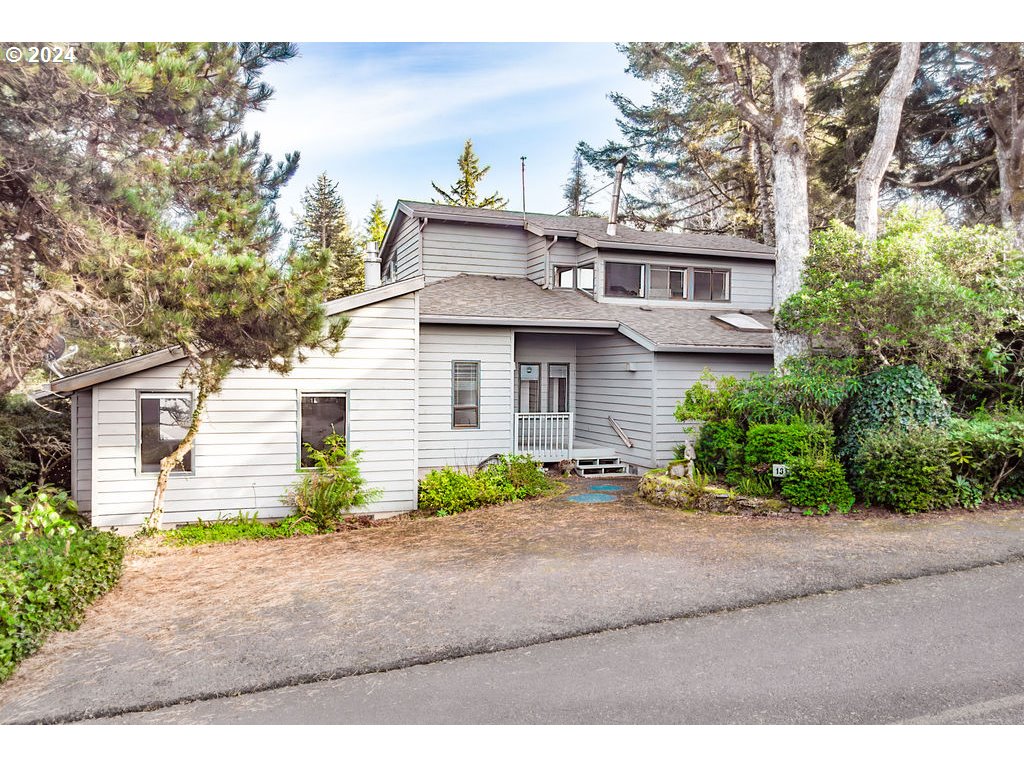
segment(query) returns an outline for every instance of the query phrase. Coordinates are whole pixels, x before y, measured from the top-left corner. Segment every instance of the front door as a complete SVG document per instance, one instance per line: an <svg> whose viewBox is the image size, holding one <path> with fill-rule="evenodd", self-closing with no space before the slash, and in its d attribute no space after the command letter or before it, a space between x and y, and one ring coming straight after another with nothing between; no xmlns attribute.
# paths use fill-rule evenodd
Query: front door
<svg viewBox="0 0 1024 768"><path fill-rule="evenodd" d="M540 373L541 365L536 363L518 363L518 410L522 413L541 413L541 395L540 388L541 380Z"/></svg>

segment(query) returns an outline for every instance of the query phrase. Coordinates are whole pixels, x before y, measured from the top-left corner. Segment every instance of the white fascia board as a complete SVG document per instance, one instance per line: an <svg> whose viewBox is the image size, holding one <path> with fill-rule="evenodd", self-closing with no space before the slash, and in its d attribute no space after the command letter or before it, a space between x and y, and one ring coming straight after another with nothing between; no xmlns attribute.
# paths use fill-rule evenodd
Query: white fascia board
<svg viewBox="0 0 1024 768"><path fill-rule="evenodd" d="M409 279L387 284L371 290L329 301L324 304L325 313L329 316L367 306L382 301L402 296L411 292L421 290L425 285L425 278L421 275Z"/></svg>
<svg viewBox="0 0 1024 768"><path fill-rule="evenodd" d="M649 339L624 323L619 323L618 328L620 333L649 351L656 351L657 345Z"/></svg>
<svg viewBox="0 0 1024 768"><path fill-rule="evenodd" d="M178 361L185 357L184 351L179 347L171 347L80 373L50 382L50 389L55 393L68 393L92 387L98 384L165 364Z"/></svg>
<svg viewBox="0 0 1024 768"><path fill-rule="evenodd" d="M654 351L663 352L716 353L752 354L767 355L772 355L774 351L772 347L749 347L682 345L657 345Z"/></svg>

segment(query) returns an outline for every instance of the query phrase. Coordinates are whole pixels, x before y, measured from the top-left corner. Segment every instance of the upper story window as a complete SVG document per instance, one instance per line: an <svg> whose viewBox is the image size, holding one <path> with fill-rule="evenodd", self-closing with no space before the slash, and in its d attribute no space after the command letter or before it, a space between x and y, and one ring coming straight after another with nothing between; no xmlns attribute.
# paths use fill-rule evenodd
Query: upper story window
<svg viewBox="0 0 1024 768"><path fill-rule="evenodd" d="M587 292L593 293L595 288L594 268L593 264L583 266L579 266L576 270L576 287Z"/></svg>
<svg viewBox="0 0 1024 768"><path fill-rule="evenodd" d="M730 270L725 270L705 268L693 268L693 299L697 301L728 301L730 296Z"/></svg>
<svg viewBox="0 0 1024 768"><path fill-rule="evenodd" d="M670 265L605 262L604 296L620 298L645 298L657 301L698 301L705 302L730 301L731 279L731 270L705 267L676 267Z"/></svg>
<svg viewBox="0 0 1024 768"><path fill-rule="evenodd" d="M605 285L604 292L605 296L622 297L634 297L643 298L645 294L645 282L644 277L645 265L625 263L607 262L605 266Z"/></svg>
<svg viewBox="0 0 1024 768"><path fill-rule="evenodd" d="M572 266L564 266L556 265L553 269L553 285L557 288L574 288L574 280L575 268Z"/></svg>
<svg viewBox="0 0 1024 768"><path fill-rule="evenodd" d="M649 269L649 288L648 295L649 299L668 300L685 300L687 296L687 270L655 266L651 265Z"/></svg>

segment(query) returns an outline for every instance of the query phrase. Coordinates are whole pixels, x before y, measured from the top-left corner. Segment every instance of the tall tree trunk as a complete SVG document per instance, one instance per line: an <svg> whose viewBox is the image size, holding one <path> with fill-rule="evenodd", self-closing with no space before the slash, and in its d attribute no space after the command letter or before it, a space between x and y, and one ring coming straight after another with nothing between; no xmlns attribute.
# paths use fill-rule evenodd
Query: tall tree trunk
<svg viewBox="0 0 1024 768"><path fill-rule="evenodd" d="M772 138L772 164L774 176L775 227L776 235L776 269L774 283L774 303L777 313L783 302L800 289L805 261L809 251L809 212L807 170L806 117L807 96L800 68L801 43L779 43L772 73L775 132ZM801 336L775 331L775 366L780 367L787 358L806 349L806 342Z"/></svg>
<svg viewBox="0 0 1024 768"><path fill-rule="evenodd" d="M1018 248L1024 248L1024 118L1016 127L1017 138L1006 145L1002 144L997 137L996 157L1000 183L999 204L1001 223L1014 233L1015 242Z"/></svg>
<svg viewBox="0 0 1024 768"><path fill-rule="evenodd" d="M202 422L205 403L210 393L210 386L205 380L200 379L189 428L182 440L172 453L160 460L160 469L155 490L152 511L142 527L144 531L155 531L160 529L162 520L165 495L170 475L174 468L179 465L192 448L197 434Z"/></svg>
<svg viewBox="0 0 1024 768"><path fill-rule="evenodd" d="M904 104L913 84L919 64L921 43L902 43L898 62L892 75L881 94L876 132L869 150L866 155L856 180L855 230L870 239L876 239L878 230L878 204L881 184L886 170L891 160L900 128Z"/></svg>
<svg viewBox="0 0 1024 768"><path fill-rule="evenodd" d="M754 138L753 148L757 186L757 199L758 217L760 221L762 239L765 244L771 246L775 246L775 228L771 193L770 172L770 166L764 152L762 137L757 133Z"/></svg>

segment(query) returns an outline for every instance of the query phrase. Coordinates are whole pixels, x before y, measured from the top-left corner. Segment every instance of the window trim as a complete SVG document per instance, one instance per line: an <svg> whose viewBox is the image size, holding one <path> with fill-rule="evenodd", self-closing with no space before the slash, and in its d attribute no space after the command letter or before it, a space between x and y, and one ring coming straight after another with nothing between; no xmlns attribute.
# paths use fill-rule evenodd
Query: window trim
<svg viewBox="0 0 1024 768"><path fill-rule="evenodd" d="M480 360L451 360L451 376L450 380L451 388L450 410L451 418L451 429L460 431L464 430L481 429L482 417L482 364ZM456 408L466 409L472 406L456 406L456 387L455 374L457 364L472 364L476 366L476 403L475 407L477 416L475 425L456 425Z"/></svg>
<svg viewBox="0 0 1024 768"><path fill-rule="evenodd" d="M647 284L646 299L652 301L669 301L677 303L691 301L690 297L691 293L690 289L691 273L694 268L687 266L666 265L655 263L647 263ZM678 299L672 297L666 298L651 298L651 276L654 270L664 270L669 272L669 291L671 295L671 274L674 272L683 273L682 285L684 295Z"/></svg>
<svg viewBox="0 0 1024 768"><path fill-rule="evenodd" d="M540 362L515 361L515 377L516 389L514 401L517 413L544 413L543 409L545 404L542 395L545 382L544 377L546 370L545 365ZM537 386L538 411L534 411L524 410L521 396L523 380L521 377L522 367L531 366L536 367L538 371Z"/></svg>
<svg viewBox="0 0 1024 768"><path fill-rule="evenodd" d="M142 462L142 408L141 404L143 399L157 397L180 397L186 394L189 398L191 407L194 407L197 394L195 389L181 390L163 390L136 389L135 449L136 459L135 465L137 477L154 477L158 475L160 470L144 470ZM171 471L170 476L191 477L197 475L197 446L200 438L197 433L190 450L192 458L190 471L177 469Z"/></svg>
<svg viewBox="0 0 1024 768"><path fill-rule="evenodd" d="M570 290L575 289L577 284L576 275L578 267L574 265L552 264L552 287L559 290ZM571 276L571 286L560 286L558 280L559 270L567 271Z"/></svg>
<svg viewBox="0 0 1024 768"><path fill-rule="evenodd" d="M304 397L345 397L344 411L345 427L343 437L347 451L350 447L349 436L351 399L350 390L345 389L337 390L316 390L310 391L296 390L296 446L295 463L297 471L310 471L316 467L302 466L302 459L303 442L302 437L302 401Z"/></svg>
<svg viewBox="0 0 1024 768"><path fill-rule="evenodd" d="M609 260L604 262L604 267L602 271L603 282L602 291L602 296L610 298L635 300L640 299L648 300L648 292L647 288L648 280L649 266L647 262L633 262L613 261ZM630 267L639 267L640 271L639 286L640 293L636 296L612 294L608 293L608 267L612 265L618 265Z"/></svg>
<svg viewBox="0 0 1024 768"><path fill-rule="evenodd" d="M550 409L552 405L552 396L551 383L554 378L551 374L550 370L551 366L560 366L564 365L566 369L566 375L564 378L566 385L565 395L566 401L566 408L562 411L556 411L548 410L547 413L559 413L572 412L572 363L556 361L545 363L545 367L547 375L546 379L547 393L547 401L546 405Z"/></svg>
<svg viewBox="0 0 1024 768"><path fill-rule="evenodd" d="M725 290L726 296L722 299L699 299L693 298L688 300L693 301L721 303L727 303L731 302L731 293L732 283L731 279L732 269L715 267L694 266L689 269L689 292L692 297L695 293L695 276L697 271L707 271L713 274L717 272L725 274ZM711 287L713 293L713 281Z"/></svg>

